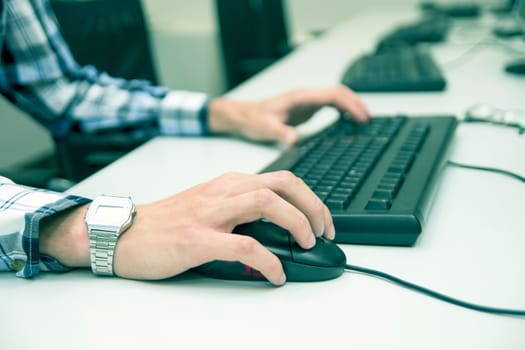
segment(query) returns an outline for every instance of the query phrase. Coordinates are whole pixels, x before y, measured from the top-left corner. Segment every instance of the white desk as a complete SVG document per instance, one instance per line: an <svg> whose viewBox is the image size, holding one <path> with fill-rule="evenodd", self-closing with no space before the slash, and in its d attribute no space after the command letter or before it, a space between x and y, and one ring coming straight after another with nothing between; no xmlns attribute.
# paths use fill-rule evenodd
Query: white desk
<svg viewBox="0 0 525 350"><path fill-rule="evenodd" d="M0 296L3 302L0 327L2 349L27 349L42 343L42 348L65 349L269 349L517 349L525 349L525 319L488 315L450 305L371 277L348 273L335 280L319 283L289 283L281 289L258 283L220 281L189 274L168 281L148 282L95 278L87 271L76 271L64 275L44 274L34 281L19 280L7 274L0 275ZM485 305L525 309L525 220L523 214L525 186L515 180L494 174L448 168L425 230L414 248L400 248L341 245L350 263L380 269L456 297ZM139 202L153 201L228 171L256 172L278 155L279 149L230 139L157 138L73 188L72 192L89 196L101 193L130 194ZM363 51L372 48L375 39L394 25L413 15L369 13L354 18L317 41L306 46L231 93L234 98L245 99L257 98L298 86L328 85L337 81L346 63ZM460 113L470 104L484 102L507 108L524 108L525 79L504 75L500 66L513 55L495 45L476 52L463 65L446 72L450 87L444 93L363 95L374 113L406 112L411 113L435 112ZM525 174L525 139L513 130L483 125L460 125L451 159L475 164L499 167ZM440 45L435 50L439 59L454 59L466 46Z"/></svg>

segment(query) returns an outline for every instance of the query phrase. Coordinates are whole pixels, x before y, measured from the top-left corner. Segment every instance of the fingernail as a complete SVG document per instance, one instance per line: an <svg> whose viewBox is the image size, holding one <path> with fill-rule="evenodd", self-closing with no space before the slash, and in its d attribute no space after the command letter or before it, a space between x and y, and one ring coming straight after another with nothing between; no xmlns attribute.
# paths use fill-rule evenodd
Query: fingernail
<svg viewBox="0 0 525 350"><path fill-rule="evenodd" d="M315 235L311 235L309 239L308 246L308 248L312 248L314 247L316 243L316 239Z"/></svg>
<svg viewBox="0 0 525 350"><path fill-rule="evenodd" d="M279 287L280 285L284 285L286 282L286 275L283 273L280 278L278 282Z"/></svg>
<svg viewBox="0 0 525 350"><path fill-rule="evenodd" d="M334 226L333 226L327 230L326 235L328 239L333 240L335 238L335 234L336 234Z"/></svg>

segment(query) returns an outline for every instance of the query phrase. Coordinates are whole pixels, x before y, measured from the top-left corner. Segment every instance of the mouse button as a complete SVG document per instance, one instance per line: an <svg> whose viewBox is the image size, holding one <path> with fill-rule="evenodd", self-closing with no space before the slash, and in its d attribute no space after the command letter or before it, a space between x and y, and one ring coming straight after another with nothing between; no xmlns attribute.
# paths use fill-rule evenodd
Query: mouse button
<svg viewBox="0 0 525 350"><path fill-rule="evenodd" d="M346 255L336 244L323 238L318 238L315 246L311 249L307 250L302 248L296 244L294 244L291 250L293 262L309 265L324 267L340 267L346 265Z"/></svg>
<svg viewBox="0 0 525 350"><path fill-rule="evenodd" d="M273 228L270 230L265 230L263 235L258 238L258 241L262 244L271 252L277 256L283 263L286 261L293 261L292 256L292 244L290 239L291 235L284 229L274 224L270 224Z"/></svg>
<svg viewBox="0 0 525 350"><path fill-rule="evenodd" d="M262 244L266 246L288 246L289 244L288 236L289 236L288 232L282 228L270 222L256 221L250 223L238 225L238 226L234 228L233 232L239 234L250 236L254 238Z"/></svg>
<svg viewBox="0 0 525 350"><path fill-rule="evenodd" d="M324 281L334 279L340 276L344 273L344 266L332 267L323 267L300 264L293 263L289 263L283 265L288 282L313 282Z"/></svg>

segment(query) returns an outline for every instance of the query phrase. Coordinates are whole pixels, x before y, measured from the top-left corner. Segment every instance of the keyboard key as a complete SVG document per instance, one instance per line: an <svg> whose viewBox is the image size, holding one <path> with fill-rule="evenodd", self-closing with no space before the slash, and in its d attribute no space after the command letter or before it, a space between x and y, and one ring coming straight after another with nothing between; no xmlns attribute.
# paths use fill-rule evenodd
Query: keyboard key
<svg viewBox="0 0 525 350"><path fill-rule="evenodd" d="M368 201L366 208L368 210L386 210L390 209L392 204L390 200L389 199L381 198L373 198Z"/></svg>
<svg viewBox="0 0 525 350"><path fill-rule="evenodd" d="M384 189L379 189L374 192L373 194L373 198L378 199L385 199L392 200L394 196L395 195L393 190L391 189L386 189L382 188Z"/></svg>

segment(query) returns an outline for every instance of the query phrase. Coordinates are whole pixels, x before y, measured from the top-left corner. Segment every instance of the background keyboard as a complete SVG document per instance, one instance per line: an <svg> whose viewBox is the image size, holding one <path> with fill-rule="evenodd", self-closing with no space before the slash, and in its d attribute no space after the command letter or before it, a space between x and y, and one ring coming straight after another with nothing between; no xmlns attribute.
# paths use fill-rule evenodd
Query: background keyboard
<svg viewBox="0 0 525 350"><path fill-rule="evenodd" d="M331 211L337 231L336 242L385 245L413 245L421 232L443 162L457 123L455 118L451 116L419 117L396 116L373 118L368 124L358 125L342 118L329 128L300 144L288 149L278 159L263 170L263 172L287 169L303 179L306 183L325 203Z"/></svg>
<svg viewBox="0 0 525 350"><path fill-rule="evenodd" d="M433 43L445 41L450 30L451 26L451 20L444 16L428 16L415 22L411 22L406 24L400 25L388 33L381 41L390 41L401 42L409 44L415 44L423 42L428 43Z"/></svg>
<svg viewBox="0 0 525 350"><path fill-rule="evenodd" d="M428 51L422 48L407 45L396 48L362 56L352 63L345 72L342 78L342 82L354 90L360 92L384 92L407 91L439 91L444 90L446 83L445 79L440 69L431 55Z"/></svg>

